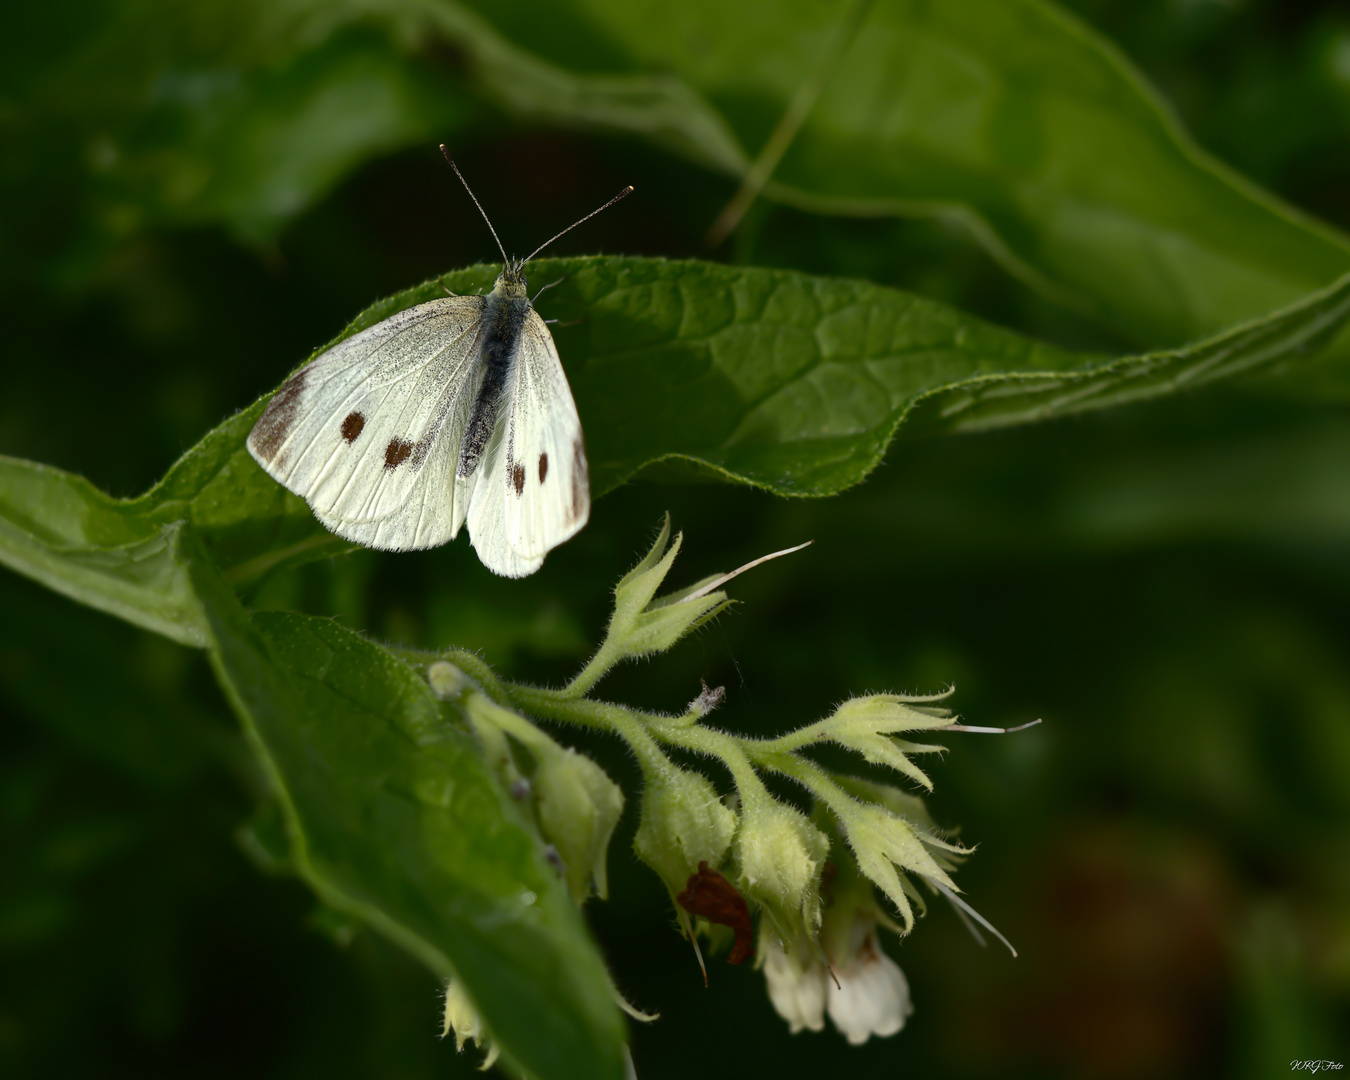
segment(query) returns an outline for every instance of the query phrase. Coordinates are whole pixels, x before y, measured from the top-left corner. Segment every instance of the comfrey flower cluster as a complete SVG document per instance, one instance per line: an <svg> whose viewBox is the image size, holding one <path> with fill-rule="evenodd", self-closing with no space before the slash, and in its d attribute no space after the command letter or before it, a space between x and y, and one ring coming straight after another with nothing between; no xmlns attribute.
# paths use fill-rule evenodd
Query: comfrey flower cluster
<svg viewBox="0 0 1350 1080"><path fill-rule="evenodd" d="M848 700L824 719L773 740L742 737L706 724L723 691L705 687L680 716L649 713L593 699L590 691L615 664L664 651L731 604L721 586L758 562L662 596L656 595L681 547L667 520L651 551L616 587L614 611L605 640L578 677L558 691L501 682L477 657L458 653L427 666L427 678L439 696L458 705L512 794L532 800L540 840L579 904L607 893L607 846L624 806L623 793L593 761L555 742L528 717L600 728L627 742L645 777L633 850L665 883L674 911L707 976L699 938L736 965L752 960L764 971L771 1002L793 1031L822 1029L826 1015L853 1045L900 1032L913 1009L905 976L880 945L879 930L907 935L928 893L948 898L965 920L991 927L960 898L951 874L970 851L933 823L920 798L895 786L827 771L806 753L813 745L836 744L928 791L933 785L912 758L944 748L910 738L935 731L1004 731L960 725L940 702L952 692L922 697L881 694ZM463 988L452 981L446 995L445 1031L486 1046L489 1039ZM704 773L679 766L667 752L674 747L721 763L735 788L721 793ZM810 813L778 799L765 784L764 775L785 776L811 797Z"/></svg>

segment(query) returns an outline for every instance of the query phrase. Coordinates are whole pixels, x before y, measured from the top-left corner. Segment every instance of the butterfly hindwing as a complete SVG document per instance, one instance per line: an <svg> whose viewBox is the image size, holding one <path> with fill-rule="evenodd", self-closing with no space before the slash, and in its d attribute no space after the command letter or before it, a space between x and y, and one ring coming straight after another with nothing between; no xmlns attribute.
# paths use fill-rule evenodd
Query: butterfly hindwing
<svg viewBox="0 0 1350 1080"><path fill-rule="evenodd" d="M590 499L588 473L580 420L552 337L542 319L531 307L526 316L510 371L497 429L482 458L468 508L468 526L474 548L487 567L504 576L522 577L539 568L547 552L579 531L588 520Z"/></svg>

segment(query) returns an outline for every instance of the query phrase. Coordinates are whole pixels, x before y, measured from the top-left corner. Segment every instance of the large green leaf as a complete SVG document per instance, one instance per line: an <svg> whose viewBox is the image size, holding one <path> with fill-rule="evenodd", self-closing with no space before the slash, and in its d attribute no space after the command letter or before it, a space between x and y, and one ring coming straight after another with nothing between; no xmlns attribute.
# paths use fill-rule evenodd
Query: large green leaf
<svg viewBox="0 0 1350 1080"><path fill-rule="evenodd" d="M923 434L966 431L1039 420L1173 393L1215 380L1308 359L1350 317L1350 278L1279 313L1188 348L1113 359L1077 354L1034 342L934 302L868 283L706 263L630 258L544 260L532 268L537 281L565 280L547 294L546 313L561 319L556 335L585 426L595 489L600 495L647 468L688 475L692 470L790 495L826 496L858 482L872 470L907 423ZM303 502L266 477L243 443L263 404L261 400L223 423L180 459L156 488L136 500L112 500L78 477L29 463L0 458L0 560L72 597L191 644L205 641L176 544L180 522L192 524L216 566L235 582L251 580L279 565L350 548L318 525ZM464 293L489 286L494 268L480 266L458 271L370 306L343 333L350 333L451 288Z"/></svg>
<svg viewBox="0 0 1350 1080"><path fill-rule="evenodd" d="M204 646L208 639L183 561L180 543L184 524L194 526L216 565L236 578L249 579L285 562L340 551L350 547L317 526L305 503L276 486L258 483L257 468L242 444L258 409L228 419L187 453L155 488L137 499L116 500L82 478L44 465L0 456L0 562L69 597L189 645Z"/></svg>
<svg viewBox="0 0 1350 1080"><path fill-rule="evenodd" d="M1156 92L1114 47L1046 0L897 0L871 5L778 169L768 195L826 214L929 214L958 222L1022 279L1143 343L1177 344L1266 313L1327 284L1350 268L1350 249L1345 239L1258 190L1197 148ZM768 7L699 0L652 9L615 0L568 0L541 20L531 3L473 3L501 33L556 64L588 71L675 72L725 119L745 157L734 163L723 136L704 140L700 159L740 173L829 53L830 34L851 21L850 6L796 0ZM482 77L488 92L538 116L546 107L506 93L489 72ZM704 109L690 125L715 130Z"/></svg>
<svg viewBox="0 0 1350 1080"><path fill-rule="evenodd" d="M487 768L471 736L448 716L417 672L384 649L327 620L285 613L248 615L210 565L192 559L192 580L202 599L214 665L285 813L294 867L328 905L362 919L398 942L441 975L462 978L508 1061L541 1080L619 1080L623 1075L623 1027L607 974L561 879Z"/></svg>
<svg viewBox="0 0 1350 1080"><path fill-rule="evenodd" d="M907 0L871 5L837 63L823 72L833 34L854 24L853 6L795 0L769 8L695 0L654 10L613 0L564 0L545 9L519 1L461 4L412 0L341 7L290 0L275 5L137 5L120 12L87 48L78 40L45 78L25 86L35 132L56 121L88 125L97 216L117 233L147 221L224 221L242 235L265 239L361 162L412 142L447 136L467 123L473 111L463 84L525 120L635 134L725 174L741 176L804 84L820 75L823 86L765 194L821 214L931 216L957 223L1014 273L1049 295L1142 344L1175 345L1264 314L1329 283L1350 267L1346 240L1249 184L1197 148L1156 93L1115 48L1047 0Z"/></svg>
<svg viewBox="0 0 1350 1080"><path fill-rule="evenodd" d="M37 149L55 128L79 143L84 157L76 171L85 187L84 211L100 230L119 238L145 225L220 222L247 241L269 240L289 220L327 193L336 182L366 161L414 143L429 143L465 126L476 106L454 73L394 45L388 31L349 11L342 14L306 3L200 2L188 5L149 1L111 6L90 4L77 16L70 7L30 11L29 36L60 41L59 54L31 73L18 57L14 74L24 106L18 131L29 145L13 154L22 171L41 173L69 152L57 147Z"/></svg>
<svg viewBox="0 0 1350 1080"><path fill-rule="evenodd" d="M864 479L910 419L924 435L1032 422L1173 393L1237 374L1310 359L1350 316L1350 278L1274 315L1187 348L1110 359L1067 351L1027 339L935 302L869 283L694 261L601 257L539 261L531 269L535 282L562 281L541 300L546 315L560 319L554 331L586 430L594 486L601 495L646 468L706 472L787 495L830 495ZM494 268L475 266L373 304L344 333L354 332L409 306L443 295L443 286L465 293L489 286ZM251 484L262 473L244 471L239 478Z"/></svg>
<svg viewBox="0 0 1350 1080"><path fill-rule="evenodd" d="M121 505L82 478L35 463L0 457L0 562L69 597L186 644L200 646L206 643L205 629L180 557L181 525L158 526L124 510Z"/></svg>
<svg viewBox="0 0 1350 1080"><path fill-rule="evenodd" d="M588 321L558 334L588 434L596 482L603 491L658 461L680 461L786 495L829 495L857 482L873 469L917 406L921 433L967 431L1033 421L1159 396L1314 354L1350 315L1350 277L1276 315L1187 348L1107 360L1042 345L930 301L868 283L705 264L616 259L576 265L557 302L561 308L574 295L583 301L574 314Z"/></svg>

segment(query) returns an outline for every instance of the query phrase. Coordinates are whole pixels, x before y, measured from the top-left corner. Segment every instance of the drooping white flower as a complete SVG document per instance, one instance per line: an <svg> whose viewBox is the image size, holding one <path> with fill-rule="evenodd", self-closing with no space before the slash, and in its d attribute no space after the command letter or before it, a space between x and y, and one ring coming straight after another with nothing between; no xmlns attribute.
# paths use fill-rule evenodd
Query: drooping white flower
<svg viewBox="0 0 1350 1080"><path fill-rule="evenodd" d="M834 974L821 958L818 948L802 936L787 946L770 930L761 934L760 953L770 1000L778 1014L788 1022L791 1032L823 1030L825 1013L851 1045L863 1045L871 1036L886 1037L900 1032L913 1011L907 980L896 963L880 949L875 920L861 917L851 926L850 950L830 959Z"/></svg>
<svg viewBox="0 0 1350 1080"><path fill-rule="evenodd" d="M824 1027L827 970L805 940L798 938L788 951L776 934L766 928L761 935L760 954L770 1000L778 1014L789 1023L791 1034L804 1029L819 1031Z"/></svg>
<svg viewBox="0 0 1350 1080"><path fill-rule="evenodd" d="M802 932L785 944L766 919L761 925L760 954L771 1002L793 1031L823 1029L825 1014L852 1045L861 1045L873 1036L886 1037L900 1032L913 1011L908 984L898 965L882 951L878 938L878 925L898 930L877 903L871 883L847 857L829 865L822 891L827 902L818 940Z"/></svg>
<svg viewBox="0 0 1350 1080"><path fill-rule="evenodd" d="M862 1045L872 1036L887 1037L901 1031L913 1010L907 981L898 965L880 949L874 922L866 927L860 945L846 964L835 969L837 984L829 979L826 985L828 1014L833 1023L852 1045Z"/></svg>

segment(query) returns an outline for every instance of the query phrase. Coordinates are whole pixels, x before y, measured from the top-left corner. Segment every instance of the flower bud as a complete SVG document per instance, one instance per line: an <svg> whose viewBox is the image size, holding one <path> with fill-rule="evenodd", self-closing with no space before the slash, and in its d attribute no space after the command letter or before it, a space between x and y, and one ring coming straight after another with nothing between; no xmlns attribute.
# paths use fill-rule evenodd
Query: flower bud
<svg viewBox="0 0 1350 1080"><path fill-rule="evenodd" d="M889 737L897 732L940 728L951 724L950 710L914 705L911 701L932 699L910 699L897 695L870 695L846 701L830 716L816 726L819 738L829 740L861 754L868 762L894 768L931 791L932 783L925 773L910 761L907 754L942 751L942 747L929 744L917 744Z"/></svg>
<svg viewBox="0 0 1350 1080"><path fill-rule="evenodd" d="M446 984L442 1038L454 1031L457 1049L462 1052L467 1041L472 1041L487 1052L481 1068L485 1070L491 1067L498 1057L499 1047L491 1043L478 1013L458 979L451 978Z"/></svg>
<svg viewBox="0 0 1350 1080"><path fill-rule="evenodd" d="M641 820L634 839L634 849L637 856L660 876L673 897L685 889L689 878L698 872L699 863L705 863L714 869L722 864L736 829L737 815L721 801L711 783L700 774L671 767L648 772L642 797Z"/></svg>
<svg viewBox="0 0 1350 1080"><path fill-rule="evenodd" d="M448 661L441 660L430 664L426 674L427 680L434 694L441 700L448 700L456 698L472 684L461 669Z"/></svg>
<svg viewBox="0 0 1350 1080"><path fill-rule="evenodd" d="M913 915L907 896L915 891L896 870L917 874L954 891L956 887L943 867L935 859L930 847L962 854L966 849L926 833L921 835L910 822L886 806L869 802L853 804L846 812L839 812L839 819L860 870L882 890L900 912L906 932L912 927Z"/></svg>
<svg viewBox="0 0 1350 1080"><path fill-rule="evenodd" d="M493 702L480 692L472 692L465 698L465 712L484 746L485 760L498 768L512 797L523 800L534 794L539 830L562 864L569 890L578 904L587 898L592 882L599 896L607 896L606 850L624 804L622 791L595 762L571 749L562 747L527 719ZM534 761L534 771L529 781L520 776L507 737L524 747Z"/></svg>
<svg viewBox="0 0 1350 1080"><path fill-rule="evenodd" d="M595 891L603 900L607 895L607 847L624 805L623 792L596 763L572 749L553 746L551 750L541 745L530 748L538 760L533 782L541 831L557 850L563 864L569 890L578 903L587 897L593 881Z"/></svg>
<svg viewBox="0 0 1350 1080"><path fill-rule="evenodd" d="M804 933L813 938L820 922L819 875L829 850L829 839L800 812L766 795L746 805L735 843L735 852L740 874L740 884L747 897L762 906L782 938L789 941Z"/></svg>
<svg viewBox="0 0 1350 1080"><path fill-rule="evenodd" d="M615 589L615 607L605 644L616 652L614 659L638 657L667 650L684 635L712 618L729 604L725 592L715 590L694 597L698 584L675 594L653 599L679 551L682 541L682 534L676 536L673 544L666 550L670 534L670 520L667 514L661 532L646 557L618 583Z"/></svg>
<svg viewBox="0 0 1350 1080"><path fill-rule="evenodd" d="M720 586L761 563L803 548L806 544L765 555L727 574L713 575L676 592L658 598L654 597L681 547L682 533L670 544L670 519L667 513L660 533L646 556L614 587L615 605L606 636L593 658L565 690L571 696L585 696L600 679L619 662L667 650L685 635L713 618L731 603Z"/></svg>

